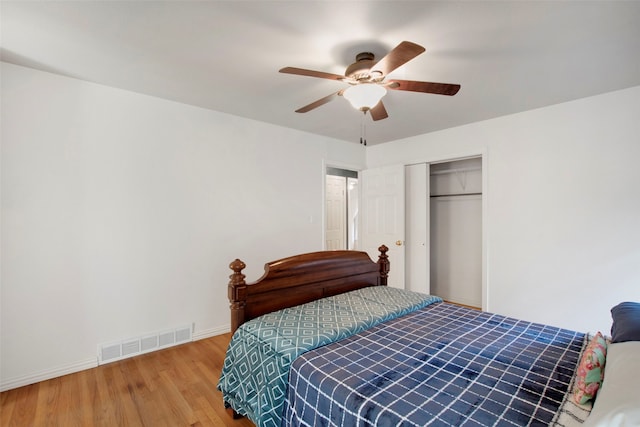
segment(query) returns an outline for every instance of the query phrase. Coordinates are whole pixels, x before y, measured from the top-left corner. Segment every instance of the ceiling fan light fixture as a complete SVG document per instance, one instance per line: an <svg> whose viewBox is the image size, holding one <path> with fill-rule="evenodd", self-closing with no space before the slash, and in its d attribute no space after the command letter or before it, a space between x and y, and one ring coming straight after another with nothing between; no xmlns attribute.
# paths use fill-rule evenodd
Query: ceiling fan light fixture
<svg viewBox="0 0 640 427"><path fill-rule="evenodd" d="M387 92L385 88L379 85L372 83L362 83L349 87L344 91L343 95L351 104L355 108L361 111L366 111L371 109L376 106Z"/></svg>
<svg viewBox="0 0 640 427"><path fill-rule="evenodd" d="M408 41L403 41L377 62L374 54L370 52L362 52L356 55L356 62L348 66L344 75L292 67L285 67L279 70L284 73L339 81L351 85L345 88L319 99L294 111L298 113L305 113L323 105L340 96L347 98L355 109L365 112L370 111L371 120L378 121L388 117L385 106L381 101L387 90L417 92L453 96L460 90L460 84L454 84L396 79L384 81L392 72L425 51L424 47Z"/></svg>

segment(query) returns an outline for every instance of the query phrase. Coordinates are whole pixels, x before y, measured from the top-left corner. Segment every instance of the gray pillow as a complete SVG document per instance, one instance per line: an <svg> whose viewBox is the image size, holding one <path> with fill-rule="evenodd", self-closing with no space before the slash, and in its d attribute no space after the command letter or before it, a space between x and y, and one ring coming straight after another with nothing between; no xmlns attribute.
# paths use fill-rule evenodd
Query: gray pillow
<svg viewBox="0 0 640 427"><path fill-rule="evenodd" d="M612 329L611 327L612 342L640 341L640 303L634 302L622 302L611 309L611 312L613 320Z"/></svg>

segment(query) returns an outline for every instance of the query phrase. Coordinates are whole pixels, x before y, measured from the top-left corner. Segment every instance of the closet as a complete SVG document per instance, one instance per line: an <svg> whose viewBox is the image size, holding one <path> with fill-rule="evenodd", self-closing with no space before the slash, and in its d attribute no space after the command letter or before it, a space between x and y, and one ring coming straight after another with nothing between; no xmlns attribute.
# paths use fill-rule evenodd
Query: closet
<svg viewBox="0 0 640 427"><path fill-rule="evenodd" d="M482 158L472 158L461 160L432 164L429 168L429 200L430 292L449 301L482 308Z"/></svg>

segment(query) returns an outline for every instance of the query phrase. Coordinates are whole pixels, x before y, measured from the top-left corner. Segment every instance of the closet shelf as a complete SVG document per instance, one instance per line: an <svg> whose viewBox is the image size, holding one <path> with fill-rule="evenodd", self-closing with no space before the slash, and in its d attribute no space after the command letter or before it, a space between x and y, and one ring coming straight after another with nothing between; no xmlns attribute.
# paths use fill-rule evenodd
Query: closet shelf
<svg viewBox="0 0 640 427"><path fill-rule="evenodd" d="M434 195L430 195L431 198L442 197L450 197L465 196L478 195L482 195L482 193L480 192L476 192L474 193L464 193L446 194Z"/></svg>
<svg viewBox="0 0 640 427"><path fill-rule="evenodd" d="M483 169L480 167L470 167L468 168L463 168L449 169L437 171L433 171L429 174L432 175L438 175L455 173L470 172L476 171L480 171Z"/></svg>

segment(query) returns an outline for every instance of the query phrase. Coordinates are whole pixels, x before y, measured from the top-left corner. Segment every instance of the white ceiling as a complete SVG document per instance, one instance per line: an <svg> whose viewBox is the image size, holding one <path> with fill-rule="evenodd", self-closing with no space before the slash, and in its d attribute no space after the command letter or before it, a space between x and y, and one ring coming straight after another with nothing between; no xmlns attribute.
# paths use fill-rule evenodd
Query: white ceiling
<svg viewBox="0 0 640 427"><path fill-rule="evenodd" d="M375 122L366 117L366 135L369 145L385 142L620 89L640 85L640 1L214 1L0 1L2 57L4 61L356 143L360 138L362 115L341 98L305 114L294 113L296 109L346 86L342 82L278 73L279 68L290 66L342 74L358 52L372 51L379 59L404 39L424 46L427 51L391 74L397 78L461 84L461 91L453 97L391 90L384 99L389 118Z"/></svg>

